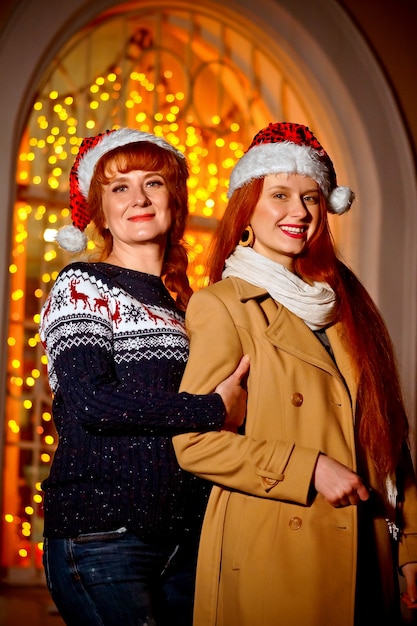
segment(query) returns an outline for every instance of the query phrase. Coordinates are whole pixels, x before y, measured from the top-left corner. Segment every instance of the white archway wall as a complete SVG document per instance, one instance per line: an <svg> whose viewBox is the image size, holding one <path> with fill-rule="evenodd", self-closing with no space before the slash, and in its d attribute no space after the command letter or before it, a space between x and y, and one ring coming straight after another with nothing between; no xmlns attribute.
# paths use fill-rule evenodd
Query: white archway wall
<svg viewBox="0 0 417 626"><path fill-rule="evenodd" d="M398 355L412 421L415 422L416 330L416 253L412 239L416 225L416 189L411 152L399 114L386 83L371 53L348 17L334 1L316 0L306 3L302 0L258 0L255 12L250 0L204 3L215 13L220 12L236 22L242 15L247 17L265 40L270 36L270 45L290 65L295 84L306 89L321 139L332 155L341 184L348 182L357 191L358 203L344 223L336 223L335 228L343 232L343 253L356 270L378 303L388 323ZM14 196L14 165L19 141L33 93L40 77L55 53L65 41L97 14L115 2L104 1L92 3L74 0L70 5L46 0L41 6L34 0L21 1L0 42L0 80L11 87L2 94L3 123L0 132L2 151L7 157L0 160L0 175L4 185L0 206L3 227L0 231L0 290L4 305L0 313L0 331L3 340L6 336L7 322L9 244L11 215ZM3 350L0 365L1 386L4 391L6 364ZM42 32L34 30L32 24L42 22ZM10 85L10 76L16 77L15 84Z"/></svg>

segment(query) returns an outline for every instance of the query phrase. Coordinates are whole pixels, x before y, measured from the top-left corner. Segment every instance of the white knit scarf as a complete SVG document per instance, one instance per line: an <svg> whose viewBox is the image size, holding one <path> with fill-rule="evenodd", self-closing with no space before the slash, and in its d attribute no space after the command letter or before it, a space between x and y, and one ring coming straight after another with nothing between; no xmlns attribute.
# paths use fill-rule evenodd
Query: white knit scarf
<svg viewBox="0 0 417 626"><path fill-rule="evenodd" d="M336 300L335 294L331 287L325 282L315 282L308 284L282 265L258 253L251 248L238 245L226 261L222 278L233 276L240 278L256 286L266 289L273 299L283 305L304 321L309 328L314 331L326 327L334 321Z"/></svg>

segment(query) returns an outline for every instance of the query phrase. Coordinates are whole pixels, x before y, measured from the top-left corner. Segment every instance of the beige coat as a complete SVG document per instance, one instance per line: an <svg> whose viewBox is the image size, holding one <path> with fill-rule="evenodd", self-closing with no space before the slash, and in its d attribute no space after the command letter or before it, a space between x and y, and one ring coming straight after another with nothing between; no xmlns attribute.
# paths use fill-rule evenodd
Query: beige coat
<svg viewBox="0 0 417 626"><path fill-rule="evenodd" d="M357 559L358 507L333 508L310 489L317 457L320 451L356 470L354 411L357 387L350 360L339 338L340 327L333 326L327 332L338 367L319 341L303 322L284 307L275 303L265 291L235 277L193 294L186 317L191 341L190 357L181 389L194 393L212 392L217 384L232 372L243 354L248 353L251 359L245 436L227 432L192 433L174 437L174 446L182 467L215 483L210 499L202 532L196 588L195 626L353 626ZM390 626L396 623L391 613L394 602L394 579L389 536L383 516L373 513L373 526L379 551L379 571L383 573L384 613ZM417 560L417 497L413 469L407 463L405 533L400 546L400 564ZM369 614L372 623L373 609L371 605Z"/></svg>

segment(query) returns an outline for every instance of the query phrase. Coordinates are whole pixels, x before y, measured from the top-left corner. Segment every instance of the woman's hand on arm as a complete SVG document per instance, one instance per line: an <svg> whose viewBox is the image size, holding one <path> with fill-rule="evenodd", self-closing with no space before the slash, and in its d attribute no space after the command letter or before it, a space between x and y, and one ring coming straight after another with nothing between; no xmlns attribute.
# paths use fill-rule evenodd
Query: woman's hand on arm
<svg viewBox="0 0 417 626"><path fill-rule="evenodd" d="M321 453L318 458L313 478L313 483L315 488L331 506L338 507L352 505L357 505L360 500L365 501L369 498L369 491L359 476L352 470L334 459Z"/></svg>
<svg viewBox="0 0 417 626"><path fill-rule="evenodd" d="M217 385L215 390L221 397L225 406L226 414L223 429L236 432L243 422L246 414L246 407L247 393L242 386L242 382L249 370L250 360L249 355L244 355L238 365L235 371L226 379Z"/></svg>
<svg viewBox="0 0 417 626"><path fill-rule="evenodd" d="M406 583L406 590L401 596L403 603L410 609L417 609L417 563L406 563L402 568L402 572L404 576Z"/></svg>

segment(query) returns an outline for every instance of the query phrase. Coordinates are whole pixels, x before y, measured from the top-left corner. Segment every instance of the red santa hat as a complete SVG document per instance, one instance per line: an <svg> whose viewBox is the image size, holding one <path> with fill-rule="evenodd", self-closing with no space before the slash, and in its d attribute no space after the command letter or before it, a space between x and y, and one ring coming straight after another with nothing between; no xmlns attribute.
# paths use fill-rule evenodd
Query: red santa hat
<svg viewBox="0 0 417 626"><path fill-rule="evenodd" d="M72 252L80 252L86 248L88 239L84 232L91 220L88 209L88 194L95 167L99 159L105 154L118 147L137 142L152 142L164 149L172 151L180 158L185 158L183 154L161 137L148 133L129 128L121 128L116 130L108 130L95 136L85 138L82 142L78 153L70 173L70 207L73 226L65 226L57 232L56 240L61 247Z"/></svg>
<svg viewBox="0 0 417 626"><path fill-rule="evenodd" d="M337 186L336 175L332 161L319 142L308 127L295 123L285 122L281 123L271 123L257 133L247 151L237 163L232 171L229 184L228 197L230 198L236 189L240 188L253 179L262 178L267 175L279 173L298 174L310 177L318 183L319 187L327 199L329 212L339 214L346 212L350 208L355 196L350 188Z"/></svg>

